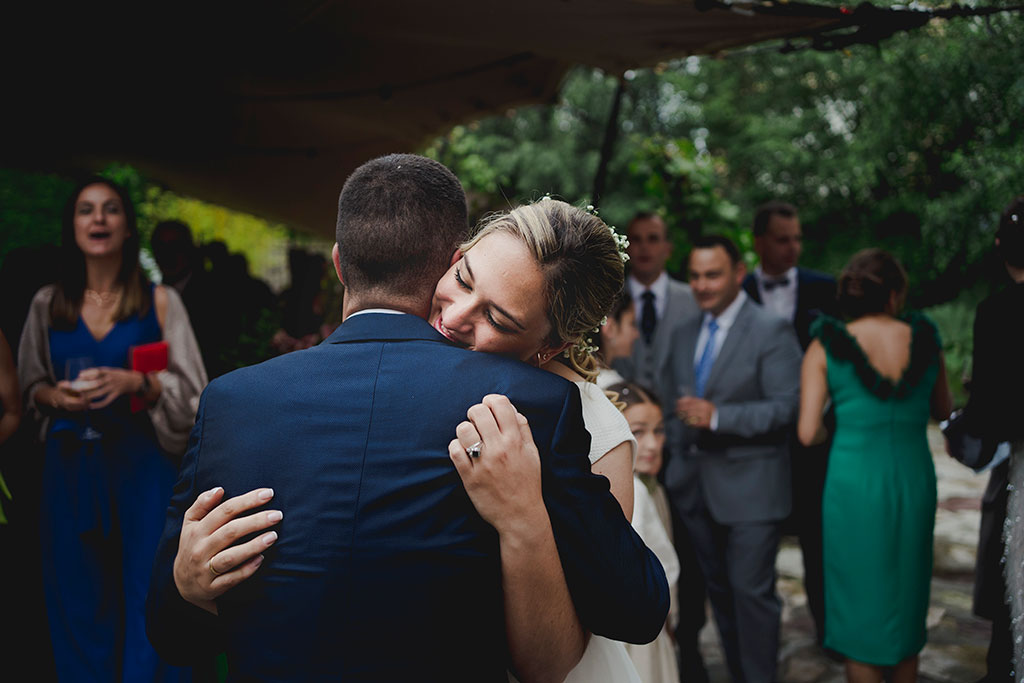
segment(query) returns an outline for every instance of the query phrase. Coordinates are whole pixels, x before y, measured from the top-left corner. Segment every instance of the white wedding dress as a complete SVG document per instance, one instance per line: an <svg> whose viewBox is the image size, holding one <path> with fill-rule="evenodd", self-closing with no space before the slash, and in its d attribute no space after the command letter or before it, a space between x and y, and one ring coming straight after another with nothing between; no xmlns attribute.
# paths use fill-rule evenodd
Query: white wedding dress
<svg viewBox="0 0 1024 683"><path fill-rule="evenodd" d="M622 414L607 397L603 390L593 383L580 381L576 383L580 390L583 416L586 427L591 436L590 460L592 465L611 450L623 442L629 442L632 446L632 456L635 461L637 445L626 420ZM643 683L622 642L612 640L592 634L581 660L565 679L565 683ZM510 672L508 678L511 683L518 683L516 678Z"/></svg>

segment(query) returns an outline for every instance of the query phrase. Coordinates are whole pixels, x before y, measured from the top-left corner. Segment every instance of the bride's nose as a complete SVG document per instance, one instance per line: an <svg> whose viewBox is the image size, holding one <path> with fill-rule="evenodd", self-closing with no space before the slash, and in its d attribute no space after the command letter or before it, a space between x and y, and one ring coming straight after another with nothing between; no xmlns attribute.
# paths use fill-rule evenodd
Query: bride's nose
<svg viewBox="0 0 1024 683"><path fill-rule="evenodd" d="M471 327L472 313L474 309L474 303L471 296L461 296L454 299L442 315L444 325L449 329L456 332L462 332Z"/></svg>

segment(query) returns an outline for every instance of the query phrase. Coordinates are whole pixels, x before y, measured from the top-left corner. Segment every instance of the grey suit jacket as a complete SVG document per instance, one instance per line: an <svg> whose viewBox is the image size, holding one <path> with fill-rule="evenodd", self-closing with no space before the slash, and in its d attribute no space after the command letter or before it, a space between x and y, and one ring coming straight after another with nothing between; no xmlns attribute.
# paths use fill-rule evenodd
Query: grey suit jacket
<svg viewBox="0 0 1024 683"><path fill-rule="evenodd" d="M632 357L617 359L612 363L613 367L623 378L640 384L652 390L657 390L660 383L658 379L669 358L673 335L683 321L699 312L688 285L670 277L664 315L658 320L650 345L641 337L635 342ZM641 313L638 309L636 313L638 325Z"/></svg>
<svg viewBox="0 0 1024 683"><path fill-rule="evenodd" d="M788 439L798 414L801 350L791 324L748 299L741 308L716 359L705 389L705 398L715 404L718 416L717 431L692 429L679 420L670 408L666 417L670 455L666 468L665 483L674 504L681 513L693 512L704 505L716 521L723 524L776 521L788 516L792 504ZM674 406L681 387L694 387L694 356L703 316L699 313L688 318L677 328L671 343L672 351L660 386L669 406Z"/></svg>

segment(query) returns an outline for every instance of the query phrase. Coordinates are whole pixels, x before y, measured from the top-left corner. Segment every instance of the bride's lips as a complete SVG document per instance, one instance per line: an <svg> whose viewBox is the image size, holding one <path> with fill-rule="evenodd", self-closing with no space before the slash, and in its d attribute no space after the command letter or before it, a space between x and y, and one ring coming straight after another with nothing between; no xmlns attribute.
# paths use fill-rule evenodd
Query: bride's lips
<svg viewBox="0 0 1024 683"><path fill-rule="evenodd" d="M450 341L460 346L468 348L469 345L454 336L452 332L443 325L440 314L433 323L433 326L436 330Z"/></svg>

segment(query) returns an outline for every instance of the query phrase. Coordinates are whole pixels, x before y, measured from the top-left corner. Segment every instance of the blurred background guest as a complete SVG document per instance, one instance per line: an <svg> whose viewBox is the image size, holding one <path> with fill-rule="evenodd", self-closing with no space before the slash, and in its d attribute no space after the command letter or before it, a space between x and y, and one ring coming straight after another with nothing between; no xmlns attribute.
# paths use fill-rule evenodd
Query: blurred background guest
<svg viewBox="0 0 1024 683"><path fill-rule="evenodd" d="M969 433L981 438L986 450L993 450L1001 441L1014 444L1010 458L993 468L983 499L982 518L977 555L974 612L992 621L992 633L986 659L987 675L982 681L990 682L1011 680L1015 669L1011 611L1021 624L1023 589L1019 519L1024 506L1015 490L1024 485L1024 355L1021 341L1024 337L1024 194L1014 199L1003 212L995 240L996 249L1009 279L1008 286L984 300L977 308L974 325L974 342L970 395L966 410ZM1016 542L1009 546L1003 535L1010 497L1015 499L1006 538ZM1016 670L1023 664L1018 647ZM1006 562L1004 582L1004 555Z"/></svg>
<svg viewBox="0 0 1024 683"><path fill-rule="evenodd" d="M225 289L216 287L211 275L204 267L201 252L194 242L189 225L177 220L169 220L158 223L151 236L151 246L154 258L161 272L163 284L175 288L187 310L192 327L202 355L207 376L212 379L232 369L224 363L224 350L235 341L237 333L227 321L235 307L224 298Z"/></svg>
<svg viewBox="0 0 1024 683"><path fill-rule="evenodd" d="M688 263L690 287L699 309L676 328L661 385L672 409L666 410L670 455L665 467L665 482L675 514L687 530L702 571L732 681L767 683L776 680L782 603L776 589L776 565L781 523L791 511L789 437L798 412L800 349L790 323L750 300L741 287L747 271L737 246L724 235L704 235L694 240Z"/></svg>
<svg viewBox="0 0 1024 683"><path fill-rule="evenodd" d="M613 367L618 359L629 358L632 354L634 345L640 334L635 326L635 308L628 290L624 289L617 300L612 310L594 337L598 349L595 355L599 368L596 384L606 390L610 385L623 382L623 378Z"/></svg>
<svg viewBox="0 0 1024 683"><path fill-rule="evenodd" d="M673 334L681 322L698 311L688 284L668 276L666 266L674 248L664 219L656 212L640 211L633 216L627 227L629 261L626 288L633 300L634 316L639 334L630 357L617 357L608 361L624 379L646 386L658 386L661 380L658 374L668 361ZM680 523L675 525L675 545L685 580L678 586L679 618L675 634L679 655L679 666L682 678L693 683L705 683L709 678L699 647L699 634L706 622L706 607L707 595L703 578L690 537L684 525ZM673 407L666 405L663 409L671 411Z"/></svg>
<svg viewBox="0 0 1024 683"><path fill-rule="evenodd" d="M760 263L744 280L744 289L751 298L792 323L802 349L806 349L810 341L810 326L813 321L822 315L838 316L835 279L829 275L800 267L799 262L803 246L803 234L797 208L790 203L774 200L758 206L753 221L754 248ZM804 570L804 584L808 607L815 625L817 642L821 646L824 636L824 596L822 559L821 502L827 468L829 446L828 442L805 448L794 437L791 447L792 512L783 525L783 533L798 536Z"/></svg>
<svg viewBox="0 0 1024 683"><path fill-rule="evenodd" d="M632 357L616 359L616 368L627 380L637 382L645 386L655 386L658 380L657 373L666 362L673 331L683 319L697 310L688 285L669 276L665 267L674 249L665 222L656 212L637 212L627 226L628 249L628 268L627 289L633 299L636 323L641 337L634 347Z"/></svg>
<svg viewBox="0 0 1024 683"><path fill-rule="evenodd" d="M668 618L665 626L654 641L645 645L626 644L626 648L643 683L677 683L680 679L672 631L678 618L677 582L680 578L680 565L671 538L671 514L666 493L658 478L662 465L665 440L664 424L660 400L650 391L632 383L616 383L607 389L615 395L638 445L634 473L634 505L632 523L637 532L662 563L670 589L671 602Z"/></svg>
<svg viewBox="0 0 1024 683"><path fill-rule="evenodd" d="M839 304L849 323L822 316L812 327L813 340L804 356L798 435L806 446L824 440L823 412L831 399L836 420L823 499L823 536L825 580L825 646L846 656L846 677L850 682L883 681L883 668L892 667L892 682L916 681L918 654L927 641L926 620L930 592L936 500L936 474L926 435L929 416L944 420L952 409L937 329L921 313L899 318L908 284L902 266L888 252L869 248L852 256L839 279Z"/></svg>
<svg viewBox="0 0 1024 683"><path fill-rule="evenodd" d="M59 677L66 680L182 680L190 673L161 663L149 644L144 629L144 603L153 557L176 473L177 458L184 450L206 376L184 306L175 290L150 285L139 267L139 237L133 205L122 188L99 176L85 181L71 195L63 216L60 277L55 284L41 288L32 301L20 343L18 373L28 411L39 424L45 443L41 540L43 579L55 666ZM145 373L130 369L130 348L163 340L169 344L166 370ZM129 399L134 396L147 410L133 411Z"/></svg>
<svg viewBox="0 0 1024 683"><path fill-rule="evenodd" d="M6 443L17 431L20 424L23 411L18 387L17 374L12 353L4 335L0 330L0 446Z"/></svg>

